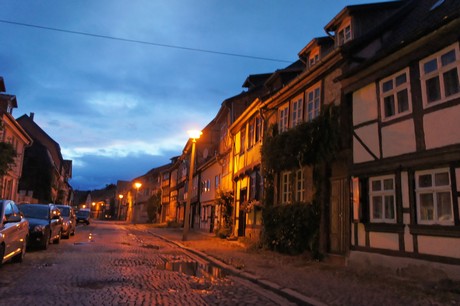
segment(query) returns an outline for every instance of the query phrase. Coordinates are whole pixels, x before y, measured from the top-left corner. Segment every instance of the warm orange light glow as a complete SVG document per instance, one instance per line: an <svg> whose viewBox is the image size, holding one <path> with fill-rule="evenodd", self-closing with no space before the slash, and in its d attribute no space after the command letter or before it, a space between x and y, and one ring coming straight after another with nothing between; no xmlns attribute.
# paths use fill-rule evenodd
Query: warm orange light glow
<svg viewBox="0 0 460 306"><path fill-rule="evenodd" d="M136 182L135 184L134 182L134 187L138 190L142 185L140 182Z"/></svg>
<svg viewBox="0 0 460 306"><path fill-rule="evenodd" d="M187 132L190 138L195 139L199 139L202 134L202 132L197 130L191 130L187 131Z"/></svg>
<svg viewBox="0 0 460 306"><path fill-rule="evenodd" d="M119 199L122 199L124 197L121 193L119 196Z"/></svg>
<svg viewBox="0 0 460 306"><path fill-rule="evenodd" d="M92 206L95 206L97 204L94 202L92 202Z"/></svg>
<svg viewBox="0 0 460 306"><path fill-rule="evenodd" d="M85 207L86 209L86 205L82 205L83 210Z"/></svg>

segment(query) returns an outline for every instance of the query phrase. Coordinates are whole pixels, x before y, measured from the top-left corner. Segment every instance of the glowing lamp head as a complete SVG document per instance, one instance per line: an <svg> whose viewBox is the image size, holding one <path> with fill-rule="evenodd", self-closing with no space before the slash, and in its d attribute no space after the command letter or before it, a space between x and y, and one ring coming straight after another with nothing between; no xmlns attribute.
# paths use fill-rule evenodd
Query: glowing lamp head
<svg viewBox="0 0 460 306"><path fill-rule="evenodd" d="M134 183L134 187L137 189L138 189L143 185L139 182L135 182L137 183Z"/></svg>
<svg viewBox="0 0 460 306"><path fill-rule="evenodd" d="M202 132L197 130L191 130L187 131L187 132L190 138L195 139L199 139L202 134Z"/></svg>

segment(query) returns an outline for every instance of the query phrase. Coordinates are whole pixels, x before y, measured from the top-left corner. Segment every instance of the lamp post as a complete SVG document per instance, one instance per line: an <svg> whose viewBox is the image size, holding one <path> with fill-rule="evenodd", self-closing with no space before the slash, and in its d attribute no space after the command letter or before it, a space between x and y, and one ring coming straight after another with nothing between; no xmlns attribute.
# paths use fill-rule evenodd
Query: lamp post
<svg viewBox="0 0 460 306"><path fill-rule="evenodd" d="M119 194L118 197L119 197L118 212L117 214L118 220L121 220L121 212L122 200L124 196L121 194Z"/></svg>
<svg viewBox="0 0 460 306"><path fill-rule="evenodd" d="M189 174L188 189L188 193L185 210L184 221L183 236L182 240L185 241L187 240L187 237L190 226L190 219L191 201L193 185L193 177L195 157L195 151L196 139L198 139L203 132L194 130L192 131L188 131L188 133L192 142L192 147L190 161Z"/></svg>
<svg viewBox="0 0 460 306"><path fill-rule="evenodd" d="M137 206L138 194L139 190L142 185L143 184L139 182L135 182L133 186L135 187L136 191L136 192L134 196L134 201L132 211L131 217L131 221L132 221L136 218L134 218L135 208L136 204Z"/></svg>

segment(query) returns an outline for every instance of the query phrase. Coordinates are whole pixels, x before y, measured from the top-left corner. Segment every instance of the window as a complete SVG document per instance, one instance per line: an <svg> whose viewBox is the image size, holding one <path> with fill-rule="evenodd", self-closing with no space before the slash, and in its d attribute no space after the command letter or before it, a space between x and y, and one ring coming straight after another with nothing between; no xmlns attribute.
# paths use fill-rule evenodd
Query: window
<svg viewBox="0 0 460 306"><path fill-rule="evenodd" d="M215 178L215 189L216 191L219 190L220 186L220 175L216 175Z"/></svg>
<svg viewBox="0 0 460 306"><path fill-rule="evenodd" d="M260 117L256 117L255 120L255 134L254 139L256 143L260 141L261 141L262 129L262 119Z"/></svg>
<svg viewBox="0 0 460 306"><path fill-rule="evenodd" d="M445 224L449 225L453 224L453 208L451 192L450 178L449 169L437 169L435 170L416 172L417 215L419 224Z"/></svg>
<svg viewBox="0 0 460 306"><path fill-rule="evenodd" d="M310 67L311 67L318 62L319 62L319 49L315 49L317 50L312 51L309 56L309 62L308 60L309 66Z"/></svg>
<svg viewBox="0 0 460 306"><path fill-rule="evenodd" d="M348 23L338 31L337 39L337 45L340 46L344 44L352 39L352 34L351 27L350 23Z"/></svg>
<svg viewBox="0 0 460 306"><path fill-rule="evenodd" d="M251 200L259 200L261 194L260 193L260 187L259 189L261 178L260 173L257 169L256 171L252 172L250 176L250 185L249 196Z"/></svg>
<svg viewBox="0 0 460 306"><path fill-rule="evenodd" d="M291 123L292 127L294 127L302 122L303 104L303 97L301 96L299 96L292 101L292 105L291 110L292 110L291 117Z"/></svg>
<svg viewBox="0 0 460 306"><path fill-rule="evenodd" d="M254 120L251 120L250 124L249 122L248 140L248 149L252 147L254 144Z"/></svg>
<svg viewBox="0 0 460 306"><path fill-rule="evenodd" d="M407 113L411 111L410 90L409 73L409 69L406 69L384 79L380 83L380 98L382 102L382 113L384 119L390 119L402 114Z"/></svg>
<svg viewBox="0 0 460 306"><path fill-rule="evenodd" d="M422 90L424 105L429 106L439 102L443 102L460 96L460 83L459 79L460 61L460 54L458 44L450 46L435 54L425 59L420 62L420 69Z"/></svg>
<svg viewBox="0 0 460 306"><path fill-rule="evenodd" d="M295 200L301 202L305 201L304 200L305 189L304 178L304 171L302 170L297 170L296 173L296 195Z"/></svg>
<svg viewBox="0 0 460 306"><path fill-rule="evenodd" d="M280 133L284 132L288 130L288 125L289 111L289 107L287 104L279 109L278 128Z"/></svg>
<svg viewBox="0 0 460 306"><path fill-rule="evenodd" d="M383 177L374 177L369 180L369 188L371 222L375 222L396 223L395 210L395 193L394 176L385 176Z"/></svg>
<svg viewBox="0 0 460 306"><path fill-rule="evenodd" d="M281 175L281 203L283 204L287 204L291 203L291 187L290 180L291 176L290 172L282 172Z"/></svg>
<svg viewBox="0 0 460 306"><path fill-rule="evenodd" d="M306 91L306 97L307 117L307 121L310 121L314 119L319 116L320 110L320 87L321 86L317 85L312 88Z"/></svg>

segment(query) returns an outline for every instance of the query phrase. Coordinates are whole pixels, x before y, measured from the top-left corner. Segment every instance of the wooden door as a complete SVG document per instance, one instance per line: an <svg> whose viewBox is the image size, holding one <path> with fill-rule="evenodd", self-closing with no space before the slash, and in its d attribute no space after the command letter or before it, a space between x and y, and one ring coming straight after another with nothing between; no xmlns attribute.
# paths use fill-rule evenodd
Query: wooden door
<svg viewBox="0 0 460 306"><path fill-rule="evenodd" d="M348 203L349 199L348 179L331 179L331 190L330 222L329 252L337 254L345 254L348 252L349 244L348 240L349 234L349 207Z"/></svg>

